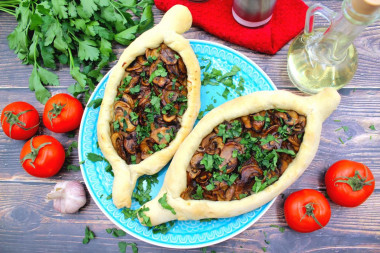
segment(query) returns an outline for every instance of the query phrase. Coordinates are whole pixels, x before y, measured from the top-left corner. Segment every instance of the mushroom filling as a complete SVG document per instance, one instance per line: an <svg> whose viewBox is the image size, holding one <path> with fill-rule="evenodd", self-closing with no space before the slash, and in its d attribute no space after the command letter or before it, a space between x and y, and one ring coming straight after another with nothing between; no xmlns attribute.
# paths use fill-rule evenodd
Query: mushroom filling
<svg viewBox="0 0 380 253"><path fill-rule="evenodd" d="M144 55L139 56L127 67L125 76L118 87L117 97L115 98L113 120L111 123L111 140L113 145L119 156L129 164L137 164L151 155L155 152L167 147L174 138L180 127L182 117L187 108L187 72L186 67L181 57L174 51L164 44L159 47L154 49L147 49Z"/></svg>
<svg viewBox="0 0 380 253"><path fill-rule="evenodd" d="M187 188L181 193L181 197L186 200L191 199L202 199L216 201L223 201L238 200L261 191L278 180L288 167L298 152L303 139L306 117L295 112L278 109L272 109L241 117L230 121L226 121L214 128L214 130L204 138L190 161L187 171Z"/></svg>

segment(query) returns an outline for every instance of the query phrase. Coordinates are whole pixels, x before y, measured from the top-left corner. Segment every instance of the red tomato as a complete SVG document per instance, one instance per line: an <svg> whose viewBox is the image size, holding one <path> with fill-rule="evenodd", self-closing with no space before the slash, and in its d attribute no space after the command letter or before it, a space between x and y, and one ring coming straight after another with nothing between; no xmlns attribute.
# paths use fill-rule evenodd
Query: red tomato
<svg viewBox="0 0 380 253"><path fill-rule="evenodd" d="M330 219L331 215L331 211L330 206L327 200L322 193L312 189L305 189L293 193L289 195L285 202L284 207L285 218L290 228L296 231L303 233L311 232L322 228L327 225Z"/></svg>
<svg viewBox="0 0 380 253"><path fill-rule="evenodd" d="M64 163L65 159L65 151L61 143L51 136L42 135L34 137L30 140L24 144L20 154L20 161L22 166L30 175L44 178L53 176L58 173Z"/></svg>
<svg viewBox="0 0 380 253"><path fill-rule="evenodd" d="M75 98L68 94L62 93L61 94L57 94L52 97L46 102L43 115L43 122L46 127L50 130L57 133L63 133L71 131L79 127L81 120L83 112L84 111L82 105L79 100Z"/></svg>
<svg viewBox="0 0 380 253"><path fill-rule="evenodd" d="M372 173L368 167L361 163L353 161L346 160L342 160L333 164L328 170L325 176L325 181L327 193L330 199L337 204L342 206L349 207L354 207L358 206L364 202L373 192L375 187L375 182L374 177Z"/></svg>
<svg viewBox="0 0 380 253"><path fill-rule="evenodd" d="M18 101L20 102L14 102L6 106L3 110L1 116L1 123L4 133L9 137L13 139L19 140L23 140L27 139L31 137L38 131L39 125L39 115L36 109L31 105L25 102Z"/></svg>

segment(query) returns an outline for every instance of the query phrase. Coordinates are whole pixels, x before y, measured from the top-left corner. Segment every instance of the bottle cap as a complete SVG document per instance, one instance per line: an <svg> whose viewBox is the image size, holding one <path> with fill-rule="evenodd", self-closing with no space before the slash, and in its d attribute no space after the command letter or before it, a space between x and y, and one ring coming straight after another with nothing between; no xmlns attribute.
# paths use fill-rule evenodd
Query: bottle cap
<svg viewBox="0 0 380 253"><path fill-rule="evenodd" d="M352 6L354 10L360 14L366 15L370 15L372 14L380 8L380 0L352 0Z"/></svg>

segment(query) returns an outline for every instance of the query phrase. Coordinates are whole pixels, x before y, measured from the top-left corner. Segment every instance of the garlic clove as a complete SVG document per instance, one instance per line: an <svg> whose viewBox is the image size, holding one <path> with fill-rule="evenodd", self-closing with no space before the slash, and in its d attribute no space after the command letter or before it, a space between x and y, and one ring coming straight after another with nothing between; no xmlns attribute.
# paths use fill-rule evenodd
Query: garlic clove
<svg viewBox="0 0 380 253"><path fill-rule="evenodd" d="M53 205L54 209L61 213L73 213L77 212L80 208L84 206L86 202L86 194L83 185L78 181L63 181L57 183L54 188L51 192L47 194L47 200L52 200L54 201Z"/></svg>

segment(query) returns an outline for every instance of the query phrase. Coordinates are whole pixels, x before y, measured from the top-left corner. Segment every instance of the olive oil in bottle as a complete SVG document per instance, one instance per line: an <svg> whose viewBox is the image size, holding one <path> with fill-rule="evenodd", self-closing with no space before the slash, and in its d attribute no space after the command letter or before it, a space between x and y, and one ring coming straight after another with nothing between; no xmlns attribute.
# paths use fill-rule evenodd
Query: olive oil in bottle
<svg viewBox="0 0 380 253"><path fill-rule="evenodd" d="M352 42L367 26L375 20L378 14L377 10L380 6L380 0L344 0L342 7L342 12L337 14L326 7L317 3L308 9L306 16L305 30L304 33L295 38L291 44L288 53L288 64L287 68L290 79L297 88L307 93L317 93L326 87L331 87L339 89L348 83L353 77L357 69L358 61L357 52ZM313 29L314 14L321 15L330 21L331 25L327 29L323 28Z"/></svg>

